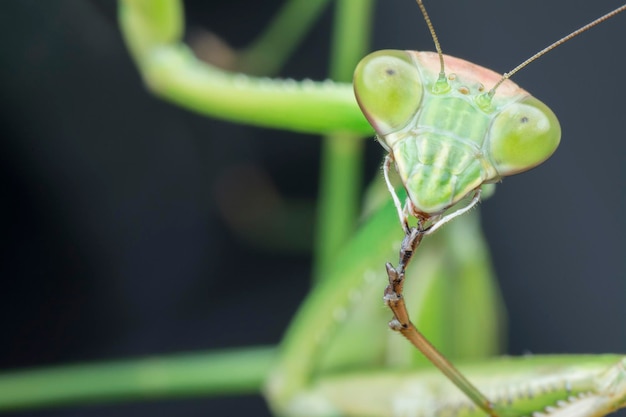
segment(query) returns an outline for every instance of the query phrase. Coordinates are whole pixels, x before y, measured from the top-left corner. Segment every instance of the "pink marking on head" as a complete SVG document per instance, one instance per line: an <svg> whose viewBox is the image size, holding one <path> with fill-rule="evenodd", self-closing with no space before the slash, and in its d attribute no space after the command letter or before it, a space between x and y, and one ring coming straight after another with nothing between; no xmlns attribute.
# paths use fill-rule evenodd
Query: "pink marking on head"
<svg viewBox="0 0 626 417"><path fill-rule="evenodd" d="M502 77L502 75L484 67L459 58L443 54L444 60L446 75L455 74L465 83L483 84L485 88L485 92L489 91ZM432 77L433 81L437 79L440 69L440 61L437 53L429 52L406 51L418 61L423 71ZM496 91L496 96L503 98L530 94L520 87L514 81L507 80L500 85Z"/></svg>

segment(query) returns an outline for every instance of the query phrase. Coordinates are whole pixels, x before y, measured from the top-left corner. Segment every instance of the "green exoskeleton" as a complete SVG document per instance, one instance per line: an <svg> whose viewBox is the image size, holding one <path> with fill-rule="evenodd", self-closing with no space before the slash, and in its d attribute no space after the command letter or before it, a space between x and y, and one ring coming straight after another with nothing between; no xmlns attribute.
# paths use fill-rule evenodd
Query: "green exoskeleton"
<svg viewBox="0 0 626 417"><path fill-rule="evenodd" d="M546 160L557 149L561 134L560 126L553 112L545 105L508 79L501 85L496 96L490 97L485 88L496 84L502 76L492 71L460 59L444 56L445 65L448 75L440 78L439 58L436 53L409 51L377 51L362 60L356 70L354 83L356 95L362 110L376 131L381 144L389 153L385 167L393 160L408 195L404 211L424 221L438 216L470 194L477 192L483 184L497 182L503 177L526 171Z"/></svg>
<svg viewBox="0 0 626 417"><path fill-rule="evenodd" d="M621 7L551 45L504 76L463 60L443 55L431 21L421 0L417 0L434 40L438 53L388 50L373 53L362 60L355 70L354 83L355 95L364 114L376 132L379 141L388 153L384 165L385 181L394 201L405 235L401 246L398 268L386 263L389 282L384 294L384 300L394 314L389 326L400 332L455 384L482 411L493 416L515 414L509 404L483 394L428 341L410 320L403 296L406 268L423 238L450 220L466 212L478 203L483 185L500 181L503 177L527 171L548 159L560 143L561 131L557 118L548 107L507 78L533 60L576 35L624 10L626 6ZM389 178L389 171L393 163L407 195L403 206ZM408 216L417 218L417 226L409 226Z"/></svg>

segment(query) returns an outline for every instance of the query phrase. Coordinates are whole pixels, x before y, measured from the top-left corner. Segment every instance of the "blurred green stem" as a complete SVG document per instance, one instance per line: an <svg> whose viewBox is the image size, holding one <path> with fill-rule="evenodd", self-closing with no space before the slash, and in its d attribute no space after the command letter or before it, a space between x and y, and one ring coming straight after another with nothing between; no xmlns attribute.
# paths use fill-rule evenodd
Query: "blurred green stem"
<svg viewBox="0 0 626 417"><path fill-rule="evenodd" d="M94 364L75 365L10 372L0 374L0 410L31 409L72 404L130 400L139 401L156 397L161 398L190 396L258 393L275 357L275 349L266 347L235 349L219 352L185 354Z"/></svg>
<svg viewBox="0 0 626 417"><path fill-rule="evenodd" d="M282 67L313 23L328 4L329 0L288 0L282 7L267 27L249 46L238 53L237 60L237 69L248 74L263 75L273 75Z"/></svg>
<svg viewBox="0 0 626 417"><path fill-rule="evenodd" d="M323 140L319 202L314 270L314 279L322 279L328 267L335 259L336 254L354 232L360 206L362 181L362 169L364 144L360 139L362 134L329 134ZM355 66L366 52L369 36L373 0L337 0L334 18L333 37L331 51L330 78L339 81L351 82Z"/></svg>

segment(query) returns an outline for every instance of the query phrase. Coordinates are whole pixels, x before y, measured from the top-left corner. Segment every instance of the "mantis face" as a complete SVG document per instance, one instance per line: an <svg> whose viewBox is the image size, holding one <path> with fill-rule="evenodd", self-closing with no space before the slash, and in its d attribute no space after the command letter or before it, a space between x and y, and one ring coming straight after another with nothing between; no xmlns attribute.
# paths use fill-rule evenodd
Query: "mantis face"
<svg viewBox="0 0 626 417"><path fill-rule="evenodd" d="M540 164L552 155L560 142L561 130L557 118L548 107L511 81L504 81L494 96L487 95L485 88L495 85L501 77L497 73L460 59L444 55L448 77L439 80L439 59L436 53L392 50L385 50L371 53L361 61L355 70L354 83L355 94L362 111L375 130L383 147L390 153L413 207L413 214L428 216L441 213L484 184L498 181L502 177L526 171Z"/></svg>

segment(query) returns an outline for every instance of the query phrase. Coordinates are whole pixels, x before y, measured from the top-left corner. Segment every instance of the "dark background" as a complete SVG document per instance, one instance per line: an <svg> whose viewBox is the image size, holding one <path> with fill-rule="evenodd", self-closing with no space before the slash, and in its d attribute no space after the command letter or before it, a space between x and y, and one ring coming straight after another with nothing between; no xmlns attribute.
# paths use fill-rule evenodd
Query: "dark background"
<svg viewBox="0 0 626 417"><path fill-rule="evenodd" d="M277 343L307 288L311 258L304 252L278 253L246 243L223 220L217 190L241 166L266 174L283 196L313 203L317 192L319 141L316 137L240 126L199 117L153 98L144 89L119 36L113 1L21 1L0 1L0 83L1 111L0 189L3 195L0 276L0 323L4 337L0 347L0 369L5 369L239 346ZM482 215L509 313L509 353L626 352L624 234L625 124L624 40L626 36L626 16L620 16L544 57L516 76L514 80L552 107L563 125L562 145L548 163L528 173L505 180L494 197L483 204ZM613 1L448 1L427 4L445 51L503 73L555 39L616 6ZM137 404L80 407L20 414L36 416L175 415L269 415L261 397L179 400ZM188 2L188 26L210 28L236 46L245 45L262 28L280 2L234 0L226 2ZM409 0L380 1L376 11L374 48L433 50L416 5ZM329 9L281 75L324 79L331 14ZM373 140L368 145L367 178L377 175L382 152ZM236 300L224 298L233 267L240 283ZM241 183L232 191L245 196L247 184ZM245 331L228 323L253 322ZM312 223L302 222L304 236L311 234ZM251 199L251 211L260 203Z"/></svg>

